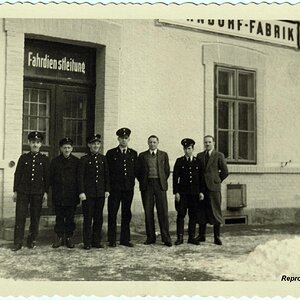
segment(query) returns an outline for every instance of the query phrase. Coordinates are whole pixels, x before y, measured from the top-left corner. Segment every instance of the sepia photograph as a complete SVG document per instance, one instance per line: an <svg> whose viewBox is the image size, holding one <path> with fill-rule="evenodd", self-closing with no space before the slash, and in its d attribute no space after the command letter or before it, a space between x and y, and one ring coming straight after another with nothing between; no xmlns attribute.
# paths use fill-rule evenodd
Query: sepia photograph
<svg viewBox="0 0 300 300"><path fill-rule="evenodd" d="M121 18L107 19L69 18L1 18L0 35L0 280L26 281L141 282L273 282L298 285L300 281L300 101L300 63L299 20L217 19L127 19Z"/></svg>

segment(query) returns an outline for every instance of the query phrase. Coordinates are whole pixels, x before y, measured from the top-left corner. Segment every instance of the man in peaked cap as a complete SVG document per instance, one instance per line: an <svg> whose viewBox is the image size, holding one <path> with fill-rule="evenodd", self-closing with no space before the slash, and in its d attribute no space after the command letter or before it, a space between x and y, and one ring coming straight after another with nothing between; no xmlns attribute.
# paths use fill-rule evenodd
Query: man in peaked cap
<svg viewBox="0 0 300 300"><path fill-rule="evenodd" d="M42 205L43 201L47 201L49 186L49 160L47 156L39 152L42 145L43 135L41 132L35 131L28 134L28 140L30 148L30 152L21 155L18 161L14 178L14 192L13 199L16 204L16 216L14 236L14 246L13 251L17 251L21 249L23 244L25 223L26 223L26 217L29 206L30 209L30 221L29 234L27 238L27 247L31 249L36 247L36 240L38 233L39 223Z"/></svg>
<svg viewBox="0 0 300 300"><path fill-rule="evenodd" d="M101 134L95 134L87 138L87 143L89 150L88 154L80 158L78 177L79 181L79 197L82 202L82 209L84 218L83 225L83 241L85 250L90 250L91 247L98 248L103 248L101 242L102 236L103 214L103 210L106 198L108 198L110 189L109 176L109 172L106 157L100 153L101 141Z"/></svg>
<svg viewBox="0 0 300 300"><path fill-rule="evenodd" d="M78 184L78 176L77 178L79 163L79 159L72 154L73 148L73 140L67 137L60 140L59 143L61 154L52 160L50 166L50 182L52 189L52 200L54 205L56 218L56 223L54 227L54 230L58 237L51 247L56 248L64 245L64 237L67 248L74 248L74 244L72 238L75 228L74 216L77 204L79 203Z"/></svg>
<svg viewBox="0 0 300 300"><path fill-rule="evenodd" d="M199 206L199 201L204 199L203 193L201 193L200 176L200 171L201 173L199 162L193 155L195 140L188 138L184 138L181 142L184 152L184 156L177 158L174 166L173 179L173 193L175 196L175 206L177 213L177 239L174 245L179 245L183 243L184 227L184 219L187 212L189 216L188 231L188 243L199 245L199 241L195 240L195 230L197 221Z"/></svg>
<svg viewBox="0 0 300 300"><path fill-rule="evenodd" d="M130 223L132 215L131 211L131 207L134 191L137 162L137 152L127 146L130 140L131 129L126 128L120 128L116 133L119 145L116 147L107 151L106 156L108 164L110 175L111 192L108 201L108 239L110 247L116 247L116 222L119 209L121 202L121 223L120 244L129 247L133 247L133 245L130 241Z"/></svg>

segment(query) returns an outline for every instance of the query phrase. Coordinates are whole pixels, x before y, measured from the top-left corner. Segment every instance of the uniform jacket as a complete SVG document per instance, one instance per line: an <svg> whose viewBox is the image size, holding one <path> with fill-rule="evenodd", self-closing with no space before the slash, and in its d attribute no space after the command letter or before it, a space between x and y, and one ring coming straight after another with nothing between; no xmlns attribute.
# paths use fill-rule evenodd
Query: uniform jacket
<svg viewBox="0 0 300 300"><path fill-rule="evenodd" d="M221 184L224 179L228 176L228 170L224 155L220 152L213 150L208 161L207 165L205 167L205 155L206 151L204 151L198 154L197 157L200 161L200 165L202 169L203 167L204 172L202 174L201 180L203 185L205 185L208 190L213 191L221 191Z"/></svg>
<svg viewBox="0 0 300 300"><path fill-rule="evenodd" d="M26 194L44 194L44 192L49 192L49 175L50 171L49 164L49 160L47 156L43 154L39 153L33 154L32 152L28 152L28 153L21 155L18 161L15 173L14 180L14 192L18 192Z"/></svg>
<svg viewBox="0 0 300 300"><path fill-rule="evenodd" d="M86 155L80 158L78 177L79 181L79 193L85 193L87 198L92 197L104 197L104 193L110 191L109 175L109 171L107 161L105 156L101 154L94 154L90 152Z"/></svg>
<svg viewBox="0 0 300 300"><path fill-rule="evenodd" d="M50 166L50 182L52 189L52 199L54 204L56 205L73 206L79 203L78 182L78 177L79 159L72 154L66 159L62 154L52 159Z"/></svg>
<svg viewBox="0 0 300 300"><path fill-rule="evenodd" d="M157 150L158 172L160 182L162 190L166 191L168 188L168 184L167 180L170 174L170 168L168 155L165 151ZM149 154L149 150L148 150L141 153L140 154L138 160L138 178L140 186L140 191L145 191L147 188L148 178L148 174L149 170L146 158L145 157Z"/></svg>
<svg viewBox="0 0 300 300"><path fill-rule="evenodd" d="M111 190L122 191L128 191L134 189L136 173L137 173L137 153L134 149L127 148L126 154L122 153L119 147L117 147L107 151L106 156L109 169L110 181Z"/></svg>
<svg viewBox="0 0 300 300"><path fill-rule="evenodd" d="M186 155L177 159L174 166L173 177L173 193L176 194L176 193L183 194L197 195L202 192L203 188L201 188L201 172L200 161L194 157L192 161L187 161Z"/></svg>

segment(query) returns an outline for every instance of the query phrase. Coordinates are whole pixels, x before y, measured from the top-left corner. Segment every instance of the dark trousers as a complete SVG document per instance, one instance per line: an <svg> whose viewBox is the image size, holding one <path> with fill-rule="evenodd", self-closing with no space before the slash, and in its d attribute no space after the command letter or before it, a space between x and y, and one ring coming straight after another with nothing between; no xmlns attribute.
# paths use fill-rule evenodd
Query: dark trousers
<svg viewBox="0 0 300 300"><path fill-rule="evenodd" d="M188 211L189 218L188 229L188 234L190 238L194 238L195 236L195 230L197 222L198 213L199 207L199 195L181 194L180 195L180 200L179 202L175 201L175 206L177 213L177 221L176 219L177 227L177 235L183 235L184 233L184 219Z"/></svg>
<svg viewBox="0 0 300 300"><path fill-rule="evenodd" d="M38 195L23 194L18 192L17 196L16 207L15 229L14 232L14 244L23 244L24 234L27 213L28 211L28 206L30 210L30 221L29 234L28 239L33 240L31 241L35 241L38 235L39 223L42 205L42 201L43 195L37 194Z"/></svg>
<svg viewBox="0 0 300 300"><path fill-rule="evenodd" d="M162 242L170 242L171 240L169 232L168 209L166 191L162 191L160 184L159 179L149 179L147 189L141 193L142 195L142 200L145 213L145 222L146 228L147 240L152 241L156 240L155 232L154 215L154 203L156 206L157 214L162 238Z"/></svg>
<svg viewBox="0 0 300 300"><path fill-rule="evenodd" d="M83 221L83 241L84 245L89 245L96 244L101 242L102 235L103 213L103 209L105 201L105 197L101 197L97 198L89 198L82 202L82 208L84 220Z"/></svg>
<svg viewBox="0 0 300 300"><path fill-rule="evenodd" d="M74 215L75 213L76 206L67 206L55 205L56 223L54 227L55 232L59 237L63 237L65 235L68 239L68 237L72 237L75 229Z"/></svg>
<svg viewBox="0 0 300 300"><path fill-rule="evenodd" d="M119 208L121 202L121 225L120 242L125 242L125 243L130 241L130 222L132 217L131 208L132 201L133 197L133 190L128 191L111 191L108 201L108 238L109 242L116 242L116 230L117 216Z"/></svg>
<svg viewBox="0 0 300 300"><path fill-rule="evenodd" d="M212 225L217 225L223 223L223 220L221 208L221 192L217 191L210 191L206 189L204 193L204 200L199 202L200 207L199 212L199 223L202 224L210 223Z"/></svg>

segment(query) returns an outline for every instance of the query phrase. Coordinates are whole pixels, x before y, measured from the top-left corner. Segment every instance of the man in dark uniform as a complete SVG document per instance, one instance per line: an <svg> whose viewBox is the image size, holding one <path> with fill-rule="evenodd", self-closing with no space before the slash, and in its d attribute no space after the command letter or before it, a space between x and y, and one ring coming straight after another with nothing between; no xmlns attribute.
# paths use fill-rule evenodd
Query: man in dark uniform
<svg viewBox="0 0 300 300"><path fill-rule="evenodd" d="M134 191L136 173L137 157L137 152L134 150L127 147L130 140L131 129L126 128L122 128L116 131L119 143L118 147L108 150L106 156L108 162L110 177L110 195L108 199L108 239L110 247L116 247L116 222L118 211L120 206L120 202L122 202L121 213L121 223L120 244L129 247L133 247L133 245L130 241L130 223L132 215L131 211L131 207Z"/></svg>
<svg viewBox="0 0 300 300"><path fill-rule="evenodd" d="M200 204L200 230L197 239L204 242L206 238L205 236L206 230L206 223L214 224L214 243L217 245L222 245L222 242L220 238L220 226L223 221L221 206L221 183L228 175L227 165L223 153L214 150L215 141L213 136L209 135L204 137L204 144L205 150L197 155L197 157L200 161L200 165L204 172L202 172L201 180L204 187L204 200Z"/></svg>
<svg viewBox="0 0 300 300"><path fill-rule="evenodd" d="M89 150L88 154L80 158L79 175L79 197L82 202L82 209L84 218L83 225L83 237L84 249L88 251L91 247L100 248L104 248L101 243L103 218L103 208L105 203L105 199L108 198L110 189L109 178L109 171L106 158L104 155L100 154L101 140L101 134L95 134L87 138L87 143Z"/></svg>
<svg viewBox="0 0 300 300"><path fill-rule="evenodd" d="M14 246L13 251L17 251L22 248L24 236L24 231L28 206L30 207L30 221L29 234L27 238L27 244L28 248L35 248L39 225L40 215L43 201L47 201L48 192L49 190L49 158L39 152L42 145L43 138L43 134L37 131L29 133L28 138L30 148L30 152L21 155L16 168L14 180L14 194L13 199L16 203L16 216L14 236Z"/></svg>
<svg viewBox="0 0 300 300"><path fill-rule="evenodd" d="M174 245L179 245L183 243L184 227L184 221L187 211L189 216L188 231L188 243L199 245L199 241L195 240L195 230L197 221L199 206L199 201L203 199L203 193L201 193L200 178L200 170L199 161L193 155L195 140L188 138L186 138L181 141L185 155L177 159L174 166L173 179L173 193L175 196L175 206L177 213L177 239Z"/></svg>
<svg viewBox="0 0 300 300"><path fill-rule="evenodd" d="M168 155L166 152L157 149L159 142L158 136L151 135L148 139L149 150L141 153L140 152L138 164L138 177L145 214L145 220L147 239L144 243L146 245L152 244L156 242L154 218L154 202L156 206L162 241L166 246L171 247L172 243L169 232L168 209L167 197L166 192L168 188L167 180L170 174L170 169Z"/></svg>
<svg viewBox="0 0 300 300"><path fill-rule="evenodd" d="M74 215L76 207L79 202L78 185L78 173L79 159L72 154L73 148L73 141L69 138L64 138L59 141L59 143L61 154L52 160L50 166L50 183L52 187L52 200L55 208L56 222L54 230L57 235L57 240L53 243L52 247L57 248L64 245L64 236L66 239L66 246L69 248L74 248L74 244L72 238L75 228Z"/></svg>

